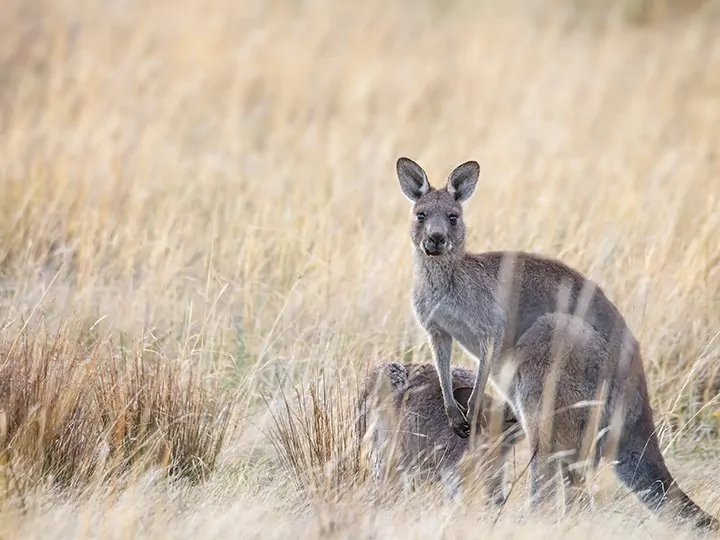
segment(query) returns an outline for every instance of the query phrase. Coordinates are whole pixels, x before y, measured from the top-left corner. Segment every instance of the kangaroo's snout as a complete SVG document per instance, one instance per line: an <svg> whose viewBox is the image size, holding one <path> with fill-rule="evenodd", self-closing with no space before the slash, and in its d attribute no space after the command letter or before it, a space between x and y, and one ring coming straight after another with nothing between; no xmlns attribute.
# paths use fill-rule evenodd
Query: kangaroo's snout
<svg viewBox="0 0 720 540"><path fill-rule="evenodd" d="M428 234L423 244L424 249L427 255L434 256L440 255L445 252L447 243L446 236L441 232L434 231Z"/></svg>
<svg viewBox="0 0 720 540"><path fill-rule="evenodd" d="M444 245L445 241L445 237L443 233L437 232L433 232L428 235L428 237L429 241L435 245L440 246Z"/></svg>

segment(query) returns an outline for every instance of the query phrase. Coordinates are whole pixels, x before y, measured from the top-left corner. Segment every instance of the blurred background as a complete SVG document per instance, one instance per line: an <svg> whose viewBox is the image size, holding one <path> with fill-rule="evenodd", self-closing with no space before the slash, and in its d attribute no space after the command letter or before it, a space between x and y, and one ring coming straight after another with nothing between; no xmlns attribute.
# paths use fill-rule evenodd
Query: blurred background
<svg viewBox="0 0 720 540"><path fill-rule="evenodd" d="M684 440L705 452L717 446L720 341L720 4L714 0L272 0L150 0L4 0L0 24L0 321L6 370L21 353L36 359L36 345L62 337L79 359L100 343L107 358L121 358L127 348L162 364L187 366L231 395L240 412L227 464L266 459L269 479L276 465L261 432L271 422L260 393L274 394L280 382L314 381L320 373L346 381L376 360L429 361L429 352L410 310L411 247L408 232L409 205L398 187L393 164L401 154L419 161L437 187L462 160L477 159L482 169L478 190L466 206L470 250L524 249L559 258L596 280L623 312L642 345L664 449ZM471 367L469 358L457 351L454 362Z"/></svg>

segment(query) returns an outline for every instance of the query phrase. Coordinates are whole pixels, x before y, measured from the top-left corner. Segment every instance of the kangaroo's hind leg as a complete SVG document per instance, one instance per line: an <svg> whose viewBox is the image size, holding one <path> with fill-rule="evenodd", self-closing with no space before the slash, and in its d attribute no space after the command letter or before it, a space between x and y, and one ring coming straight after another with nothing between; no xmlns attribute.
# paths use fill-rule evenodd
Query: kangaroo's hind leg
<svg viewBox="0 0 720 540"><path fill-rule="evenodd" d="M581 469L573 466L574 464L563 461L560 464L560 472L561 476L565 511L567 512L573 509L577 509L585 499L590 508L594 509L594 503L590 492L587 486L585 472Z"/></svg>
<svg viewBox="0 0 720 540"><path fill-rule="evenodd" d="M519 339L512 353L511 361L517 366L512 386L512 399L522 412L523 428L528 438L532 455L530 466L530 492L531 506L535 507L552 499L565 511L566 503L558 499L558 488L561 480L570 480L571 486L578 480L563 463L571 463L578 460L583 452L583 436L590 417L588 409L580 405L591 399L594 382L588 380L587 362L594 362L596 351L589 346L595 331L581 320L567 315L551 314L539 318Z"/></svg>

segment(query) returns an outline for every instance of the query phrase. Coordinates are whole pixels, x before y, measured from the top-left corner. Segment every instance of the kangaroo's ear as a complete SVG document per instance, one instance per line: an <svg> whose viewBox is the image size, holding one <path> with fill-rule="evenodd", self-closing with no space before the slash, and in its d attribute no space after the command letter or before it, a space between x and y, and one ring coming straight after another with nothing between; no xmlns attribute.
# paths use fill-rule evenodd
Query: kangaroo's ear
<svg viewBox="0 0 720 540"><path fill-rule="evenodd" d="M473 387L458 387L453 390L453 394L455 401L459 404L466 410L468 409L469 400L472 393Z"/></svg>
<svg viewBox="0 0 720 540"><path fill-rule="evenodd" d="M473 194L480 174L480 165L475 161L468 161L455 168L448 178L447 186L447 190L458 202L463 203Z"/></svg>
<svg viewBox="0 0 720 540"><path fill-rule="evenodd" d="M385 372L394 391L401 393L405 391L409 384L408 378L409 379L406 367L396 362L391 362L385 365Z"/></svg>
<svg viewBox="0 0 720 540"><path fill-rule="evenodd" d="M402 191L410 201L415 202L424 195L429 192L431 188L426 174L422 167L412 160L405 157L401 157L397 160L396 169Z"/></svg>

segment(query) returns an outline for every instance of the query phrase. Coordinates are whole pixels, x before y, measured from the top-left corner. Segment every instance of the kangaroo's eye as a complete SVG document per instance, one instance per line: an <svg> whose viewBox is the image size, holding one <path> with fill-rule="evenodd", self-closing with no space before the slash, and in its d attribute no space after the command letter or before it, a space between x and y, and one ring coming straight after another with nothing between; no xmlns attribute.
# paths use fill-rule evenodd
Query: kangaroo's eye
<svg viewBox="0 0 720 540"><path fill-rule="evenodd" d="M416 215L417 220L420 222L424 221L426 216L424 212L418 212Z"/></svg>
<svg viewBox="0 0 720 540"><path fill-rule="evenodd" d="M456 225L458 220L458 216L456 215L450 215L449 218L450 224L454 226L455 225Z"/></svg>

